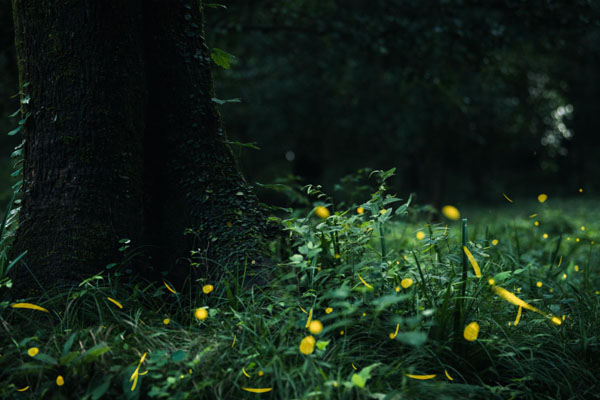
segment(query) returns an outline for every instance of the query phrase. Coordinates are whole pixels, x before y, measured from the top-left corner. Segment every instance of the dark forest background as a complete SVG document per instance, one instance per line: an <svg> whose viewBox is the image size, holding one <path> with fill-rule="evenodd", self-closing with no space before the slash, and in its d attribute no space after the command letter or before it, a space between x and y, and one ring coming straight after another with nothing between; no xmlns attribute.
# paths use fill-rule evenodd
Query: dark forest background
<svg viewBox="0 0 600 400"><path fill-rule="evenodd" d="M385 169L397 167L392 190L402 195L415 191L420 203L491 203L503 201L502 194L531 197L539 192L566 197L576 194L582 186L589 195L599 192L600 150L600 80L598 76L600 56L600 4L592 1L456 1L259 0L255 1L222 1L226 8L214 5L206 10L206 30L211 50L228 69L215 66L215 82L218 99L231 100L220 107L231 142L254 143L260 150L235 145L244 173L250 182L293 182L322 184L342 200L360 184L355 178L339 181L362 168ZM17 121L8 117L18 108L18 85L10 1L0 2L0 132L11 132ZM21 141L13 136L0 136L0 204L5 205L11 194L12 150ZM282 200L271 192L260 191L265 202Z"/></svg>

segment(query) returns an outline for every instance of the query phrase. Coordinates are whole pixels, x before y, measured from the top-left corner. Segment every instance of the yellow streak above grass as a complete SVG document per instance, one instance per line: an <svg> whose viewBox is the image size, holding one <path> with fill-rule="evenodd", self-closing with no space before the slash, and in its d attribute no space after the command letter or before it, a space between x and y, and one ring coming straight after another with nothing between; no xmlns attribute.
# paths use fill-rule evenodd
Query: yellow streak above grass
<svg viewBox="0 0 600 400"><path fill-rule="evenodd" d="M113 303L121 309L123 309L123 306L116 300L110 297L107 297L107 299Z"/></svg>
<svg viewBox="0 0 600 400"><path fill-rule="evenodd" d="M258 393L264 393L272 391L272 388L249 388L243 387L240 389L247 391L247 392Z"/></svg>
<svg viewBox="0 0 600 400"><path fill-rule="evenodd" d="M451 377L446 369L444 369L445 376L446 376L448 380L452 381L455 380Z"/></svg>
<svg viewBox="0 0 600 400"><path fill-rule="evenodd" d="M472 254L465 245L464 247L463 245L463 249L472 266L474 270L475 275L479 278L481 278L481 271L479 266L477 262Z"/></svg>
<svg viewBox="0 0 600 400"><path fill-rule="evenodd" d="M422 380L426 380L435 378L437 376L436 374L424 375L404 374L408 377L413 379Z"/></svg>
<svg viewBox="0 0 600 400"><path fill-rule="evenodd" d="M360 280L367 288L372 289L373 289L373 286L366 282L360 275L359 273L358 276Z"/></svg>
<svg viewBox="0 0 600 400"><path fill-rule="evenodd" d="M178 293L169 285L164 281L163 282L164 284L167 289L174 294Z"/></svg>
<svg viewBox="0 0 600 400"><path fill-rule="evenodd" d="M28 303L16 303L11 305L12 308L18 308L35 310L42 311L48 313L50 312L46 309L42 307L38 306L34 304Z"/></svg>

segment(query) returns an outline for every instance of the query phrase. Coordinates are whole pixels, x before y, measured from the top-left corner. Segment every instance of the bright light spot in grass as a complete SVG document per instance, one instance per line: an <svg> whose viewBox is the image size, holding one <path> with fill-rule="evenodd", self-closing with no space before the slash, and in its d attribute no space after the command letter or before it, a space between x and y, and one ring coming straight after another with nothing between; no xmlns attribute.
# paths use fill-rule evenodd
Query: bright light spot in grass
<svg viewBox="0 0 600 400"><path fill-rule="evenodd" d="M503 193L503 195L506 199L507 200L512 203L513 203L513 200L509 198L506 194Z"/></svg>
<svg viewBox="0 0 600 400"><path fill-rule="evenodd" d="M561 319L555 316L554 315L551 319L552 322L557 325L561 325L562 323Z"/></svg>
<svg viewBox="0 0 600 400"><path fill-rule="evenodd" d="M209 284L202 286L202 290L204 294L208 294L212 292L214 290L214 286L210 284Z"/></svg>
<svg viewBox="0 0 600 400"><path fill-rule="evenodd" d="M572 239L569 237L568 236L566 240L569 241Z"/></svg>
<svg viewBox="0 0 600 400"><path fill-rule="evenodd" d="M56 385L59 386L63 386L64 384L64 379L60 374L56 379Z"/></svg>
<svg viewBox="0 0 600 400"><path fill-rule="evenodd" d="M164 320L163 318L163 323L164 325L168 325L170 323L170 319L169 318L165 318Z"/></svg>
<svg viewBox="0 0 600 400"><path fill-rule="evenodd" d="M381 211L380 209L380 214L383 215L385 215L387 211L386 209L382 209Z"/></svg>
<svg viewBox="0 0 600 400"><path fill-rule="evenodd" d="M563 273L562 278L564 281L567 277L567 274L565 273Z"/></svg>
<svg viewBox="0 0 600 400"><path fill-rule="evenodd" d="M167 289L174 294L176 294L176 291L169 285L164 281L163 282L164 284Z"/></svg>
<svg viewBox="0 0 600 400"><path fill-rule="evenodd" d="M241 387L241 389L248 392L257 393L264 393L272 391L272 388L251 388Z"/></svg>
<svg viewBox="0 0 600 400"><path fill-rule="evenodd" d="M459 210L455 207L451 205L447 205L442 208L442 214L447 218L451 220L457 220L460 218L460 214Z"/></svg>
<svg viewBox="0 0 600 400"><path fill-rule="evenodd" d="M324 219L329 217L330 216L330 212L329 211L326 207L321 206L317 206L315 209L315 214L319 217Z"/></svg>
<svg viewBox="0 0 600 400"><path fill-rule="evenodd" d="M399 329L399 324L397 324L395 331L396 332L390 333L389 334L389 338L393 340L397 336Z"/></svg>
<svg viewBox="0 0 600 400"><path fill-rule="evenodd" d="M118 307L121 309L123 309L123 306L116 300L110 297L107 297L107 299L113 303Z"/></svg>
<svg viewBox="0 0 600 400"><path fill-rule="evenodd" d="M34 304L28 303L16 303L11 305L12 308L18 308L36 310L41 311L49 313L50 312L46 309L42 307L38 306Z"/></svg>
<svg viewBox="0 0 600 400"><path fill-rule="evenodd" d="M491 277L488 281L489 286L490 285L494 285L495 284L495 280L492 278Z"/></svg>
<svg viewBox="0 0 600 400"><path fill-rule="evenodd" d="M406 289L413 285L413 280L410 278L406 278L402 280L401 283L402 288Z"/></svg>
<svg viewBox="0 0 600 400"><path fill-rule="evenodd" d="M539 226L540 225L539 221L535 221L534 224L534 226Z"/></svg>
<svg viewBox="0 0 600 400"><path fill-rule="evenodd" d="M208 316L208 312L206 308L204 307L200 308L197 308L194 313L195 318L199 320L205 320Z"/></svg>
<svg viewBox="0 0 600 400"><path fill-rule="evenodd" d="M421 231L420 231L416 233L416 238L419 240L421 240L425 238L425 233Z"/></svg>
<svg viewBox="0 0 600 400"><path fill-rule="evenodd" d="M544 285L543 284L541 281L538 281L536 284L537 287L540 288Z"/></svg>
<svg viewBox="0 0 600 400"><path fill-rule="evenodd" d="M22 392L27 391L30 387L31 386L27 386L25 387L20 389L16 389L17 391Z"/></svg>
<svg viewBox="0 0 600 400"><path fill-rule="evenodd" d="M305 328L309 328L310 324L311 324L313 312L313 308L310 308L308 315L308 318L306 324L305 323Z"/></svg>
<svg viewBox="0 0 600 400"><path fill-rule="evenodd" d="M359 214L363 214L364 212L364 208L362 207L358 207L357 209L357 213Z"/></svg>
<svg viewBox="0 0 600 400"><path fill-rule="evenodd" d="M242 373L248 378L252 377L248 374L244 368L242 368Z"/></svg>
<svg viewBox="0 0 600 400"><path fill-rule="evenodd" d="M499 242L498 239L493 239L491 243L492 243L493 246L497 246Z"/></svg>
<svg viewBox="0 0 600 400"><path fill-rule="evenodd" d="M566 315L563 315L562 317L562 321L565 321L566 317Z"/></svg>
<svg viewBox="0 0 600 400"><path fill-rule="evenodd" d="M367 313L366 315L366 312L363 312L362 315L362 317L366 317Z"/></svg>
<svg viewBox="0 0 600 400"><path fill-rule="evenodd" d="M264 374L265 373L261 370L259 371L258 372L258 376L263 376Z"/></svg>
<svg viewBox="0 0 600 400"><path fill-rule="evenodd" d="M317 320L313 320L310 324L308 330L313 334L317 335L321 333L323 329L323 326L321 322Z"/></svg>
<svg viewBox="0 0 600 400"><path fill-rule="evenodd" d="M583 192L583 188L579 188L579 192L582 193Z"/></svg>
<svg viewBox="0 0 600 400"><path fill-rule="evenodd" d="M549 291L549 293L553 293L554 289L552 288L550 288Z"/></svg>
<svg viewBox="0 0 600 400"><path fill-rule="evenodd" d="M548 198L549 197L545 194L539 194L537 198L540 203L544 203Z"/></svg>
<svg viewBox="0 0 600 400"><path fill-rule="evenodd" d="M455 380L451 377L446 369L444 369L445 376L446 376L448 380L452 381Z"/></svg>
<svg viewBox="0 0 600 400"><path fill-rule="evenodd" d="M530 215L529 214L529 218L533 218L537 216L539 214L535 213Z"/></svg>
<svg viewBox="0 0 600 400"><path fill-rule="evenodd" d="M308 355L314 352L315 338L312 336L305 336L307 337L303 338L299 346L299 351L303 354Z"/></svg>
<svg viewBox="0 0 600 400"><path fill-rule="evenodd" d="M340 259L341 257L341 255L337 253L334 255L335 260L336 259Z"/></svg>
<svg viewBox="0 0 600 400"><path fill-rule="evenodd" d="M333 384L334 387L337 387L338 385L337 381L334 381Z"/></svg>
<svg viewBox="0 0 600 400"><path fill-rule="evenodd" d="M477 262L471 253L466 246L463 246L463 249L473 268L476 276L481 279L481 271Z"/></svg>
<svg viewBox="0 0 600 400"><path fill-rule="evenodd" d="M138 381L139 374L139 370L142 364L146 357L147 353L145 352L142 356L139 362L137 367L132 374L129 380L131 382L133 379L133 383L130 391L134 391Z"/></svg>
<svg viewBox="0 0 600 400"><path fill-rule="evenodd" d="M547 239L548 238L548 234L546 233L543 234L543 239Z"/></svg>
<svg viewBox="0 0 600 400"><path fill-rule="evenodd" d="M479 324L476 322L472 322L466 326L464 330L463 337L464 335L465 340L472 342L476 340L478 337L479 332L480 328Z"/></svg>
<svg viewBox="0 0 600 400"><path fill-rule="evenodd" d="M357 370L358 369L353 363L351 364L354 370Z"/></svg>
<svg viewBox="0 0 600 400"><path fill-rule="evenodd" d="M360 275L359 273L358 276L360 280L367 288L372 289L374 288L364 280Z"/></svg>
<svg viewBox="0 0 600 400"><path fill-rule="evenodd" d="M28 349L27 353L30 357L34 357L39 353L39 349L36 347L32 347Z"/></svg>
<svg viewBox="0 0 600 400"><path fill-rule="evenodd" d="M581 231L585 231L586 227L585 229L585 226L581 226L580 229Z"/></svg>
<svg viewBox="0 0 600 400"><path fill-rule="evenodd" d="M327 307L325 311L327 313L325 314L330 314L333 310L333 308L331 307Z"/></svg>
<svg viewBox="0 0 600 400"><path fill-rule="evenodd" d="M581 241L579 240L581 239L577 237L575 240L577 242Z"/></svg>
<svg viewBox="0 0 600 400"><path fill-rule="evenodd" d="M542 312L533 306L524 301L511 292L499 286L492 286L495 293L507 301L513 304L538 313L543 314Z"/></svg>
<svg viewBox="0 0 600 400"><path fill-rule="evenodd" d="M395 289L396 292L399 292L400 290L400 286L396 286Z"/></svg>
<svg viewBox="0 0 600 400"><path fill-rule="evenodd" d="M343 331L342 329L339 334L341 335L339 336L343 336L345 333L344 329Z"/></svg>
<svg viewBox="0 0 600 400"><path fill-rule="evenodd" d="M514 326L517 326L520 320L522 312L522 306L519 306L516 318L514 324Z"/></svg>
<svg viewBox="0 0 600 400"><path fill-rule="evenodd" d="M408 377L414 379L421 380L425 380L432 379L436 377L436 374L426 375L422 375L404 374Z"/></svg>
<svg viewBox="0 0 600 400"><path fill-rule="evenodd" d="M577 273L579 271L579 267L580 266L576 265L575 264L574 269Z"/></svg>

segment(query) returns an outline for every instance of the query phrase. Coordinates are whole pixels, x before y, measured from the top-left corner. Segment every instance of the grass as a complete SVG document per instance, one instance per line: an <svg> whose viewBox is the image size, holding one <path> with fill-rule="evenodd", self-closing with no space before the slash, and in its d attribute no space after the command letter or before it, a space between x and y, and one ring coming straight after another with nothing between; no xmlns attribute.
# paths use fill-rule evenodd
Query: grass
<svg viewBox="0 0 600 400"><path fill-rule="evenodd" d="M10 289L3 287L0 308L0 398L100 399L107 398L239 399L244 398L303 399L598 399L600 311L600 278L597 267L600 223L592 202L549 200L545 203L515 200L498 211L462 208L462 217L469 217L467 246L481 269L482 278L476 278L471 263L464 264L460 220L425 224L418 207L407 205L386 194L383 186L362 205L362 215L354 207L318 217L314 209L277 219L291 234L293 242L282 245L293 254L269 270L262 270L270 284L253 287L226 273L218 282L200 281L172 293L163 282L130 281L115 275L123 266L100 273L68 292L49 293L30 301L50 311L11 308ZM518 307L495 293L489 279L541 312L524 309L516 325ZM471 321L480 325L477 340L467 341L462 334ZM308 318L322 322L323 331L312 333L306 328ZM202 321L194 317L194 310L206 306L209 316ZM334 207L317 191L315 206ZM206 283L215 287L209 294L200 290ZM315 338L304 342L304 355L298 346L308 335ZM33 358L27 351L34 347L40 351ZM461 278L464 266L468 272L466 282ZM551 316L559 317L560 325L551 322ZM256 394L246 389L271 390ZM417 239L417 232L424 232L425 238ZM59 374L65 384L56 384ZM120 309L109 297L123 305Z"/></svg>

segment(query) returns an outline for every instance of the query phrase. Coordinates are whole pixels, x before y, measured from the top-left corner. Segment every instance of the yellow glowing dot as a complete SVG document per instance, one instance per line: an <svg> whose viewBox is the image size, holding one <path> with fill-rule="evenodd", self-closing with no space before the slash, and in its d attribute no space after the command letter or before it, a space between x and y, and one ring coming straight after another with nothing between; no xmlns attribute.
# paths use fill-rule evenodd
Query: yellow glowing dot
<svg viewBox="0 0 600 400"><path fill-rule="evenodd" d="M60 374L56 379L56 385L59 386L63 386L64 384L64 379Z"/></svg>
<svg viewBox="0 0 600 400"><path fill-rule="evenodd" d="M170 323L170 319L166 318L163 320L163 324L166 325L168 325Z"/></svg>
<svg viewBox="0 0 600 400"><path fill-rule="evenodd" d="M548 234L546 233L544 233L543 236L544 239L547 239L548 238Z"/></svg>
<svg viewBox="0 0 600 400"><path fill-rule="evenodd" d="M208 313L206 308L202 307L203 308L197 308L194 313L195 318L199 320L204 320L208 317Z"/></svg>
<svg viewBox="0 0 600 400"><path fill-rule="evenodd" d="M578 242L580 241L580 238L576 238L575 241Z"/></svg>
<svg viewBox="0 0 600 400"><path fill-rule="evenodd" d="M380 214L383 215L385 215L387 211L388 210L383 209L381 211L380 209Z"/></svg>
<svg viewBox="0 0 600 400"><path fill-rule="evenodd" d="M488 281L489 286L490 285L494 285L495 284L495 280L492 278L491 277Z"/></svg>
<svg viewBox="0 0 600 400"><path fill-rule="evenodd" d="M576 265L575 264L574 269L577 273L579 271L579 267L580 266Z"/></svg>
<svg viewBox="0 0 600 400"><path fill-rule="evenodd" d="M399 292L400 290L400 286L396 286L395 289L396 292Z"/></svg>
<svg viewBox="0 0 600 400"><path fill-rule="evenodd" d="M362 317L366 317L367 313L366 315L366 312L363 312L362 315Z"/></svg>
<svg viewBox="0 0 600 400"><path fill-rule="evenodd" d="M333 308L329 307L327 307L325 311L327 313L325 314L330 314L333 310Z"/></svg>
<svg viewBox="0 0 600 400"><path fill-rule="evenodd" d="M585 226L581 226L580 229L581 231L585 231L586 227L585 229Z"/></svg>
<svg viewBox="0 0 600 400"><path fill-rule="evenodd" d="M561 325L562 323L561 319L555 316L554 315L551 319L552 322L557 325Z"/></svg>
<svg viewBox="0 0 600 400"><path fill-rule="evenodd" d="M539 194L537 198L540 203L544 203L548 198L549 197L545 194Z"/></svg>
<svg viewBox="0 0 600 400"><path fill-rule="evenodd" d="M413 285L413 280L410 278L406 278L401 281L401 286L405 289L406 289Z"/></svg>
<svg viewBox="0 0 600 400"><path fill-rule="evenodd" d="M416 233L416 238L419 240L421 240L425 238L425 233L421 231L420 231Z"/></svg>
<svg viewBox="0 0 600 400"><path fill-rule="evenodd" d="M567 274L565 273L563 273L562 278L563 280L567 278Z"/></svg>
<svg viewBox="0 0 600 400"><path fill-rule="evenodd" d="M329 211L326 207L321 206L317 206L315 209L315 214L319 217L324 219L329 217L330 216L330 212Z"/></svg>
<svg viewBox="0 0 600 400"><path fill-rule="evenodd" d="M497 246L499 242L497 239L493 239L492 242L491 242L493 246Z"/></svg>
<svg viewBox="0 0 600 400"><path fill-rule="evenodd" d="M36 347L32 347L28 349L27 353L30 357L34 357L39 353L39 349Z"/></svg>
<svg viewBox="0 0 600 400"><path fill-rule="evenodd" d="M323 326L321 322L317 320L313 320L310 324L308 330L313 334L319 334L322 332L323 328Z"/></svg>
<svg viewBox="0 0 600 400"><path fill-rule="evenodd" d="M541 281L538 281L536 284L537 287L540 288L544 285L543 284Z"/></svg>
<svg viewBox="0 0 600 400"><path fill-rule="evenodd" d="M192 371L194 370L190 369L188 370L189 374L192 374L194 372Z"/></svg>
<svg viewBox="0 0 600 400"><path fill-rule="evenodd" d="M479 332L480 328L479 324L476 322L472 322L465 327L463 337L464 335L465 340L470 341L475 341L478 337Z"/></svg>
<svg viewBox="0 0 600 400"><path fill-rule="evenodd" d="M334 387L337 387L338 385L337 381L334 381L333 384Z"/></svg>
<svg viewBox="0 0 600 400"><path fill-rule="evenodd" d="M184 379L185 376L182 374L180 375L180 379Z"/></svg>
<svg viewBox="0 0 600 400"><path fill-rule="evenodd" d="M567 241L570 241L572 239L569 237L567 237Z"/></svg>
<svg viewBox="0 0 600 400"><path fill-rule="evenodd" d="M307 355L312 354L314 350L315 340L313 336L305 336L307 337L303 338L299 346L299 351L303 354Z"/></svg>
<svg viewBox="0 0 600 400"><path fill-rule="evenodd" d="M344 330L341 330L339 334L342 336L346 333L345 332Z"/></svg>
<svg viewBox="0 0 600 400"><path fill-rule="evenodd" d="M213 285L209 284L203 286L202 290L204 294L208 294L212 292L214 289Z"/></svg>
<svg viewBox="0 0 600 400"><path fill-rule="evenodd" d="M341 255L336 253L334 256L335 259L337 259L341 258Z"/></svg>
<svg viewBox="0 0 600 400"><path fill-rule="evenodd" d="M579 192L582 193L583 192L583 188L579 188Z"/></svg>
<svg viewBox="0 0 600 400"><path fill-rule="evenodd" d="M359 214L363 214L364 212L364 208L362 207L358 207L357 209L357 213Z"/></svg>
<svg viewBox="0 0 600 400"><path fill-rule="evenodd" d="M554 289L552 288L550 288L549 291L549 293L553 293Z"/></svg>
<svg viewBox="0 0 600 400"><path fill-rule="evenodd" d="M540 225L539 221L534 221L534 226L539 226Z"/></svg>
<svg viewBox="0 0 600 400"><path fill-rule="evenodd" d="M455 207L450 205L447 205L442 208L442 212L445 217L451 220L457 220L460 218L460 214L459 210Z"/></svg>
<svg viewBox="0 0 600 400"><path fill-rule="evenodd" d="M565 321L566 317L566 315L563 315L562 317L562 321Z"/></svg>
<svg viewBox="0 0 600 400"><path fill-rule="evenodd" d="M264 374L265 373L261 370L259 371L258 372L258 376L263 376Z"/></svg>

